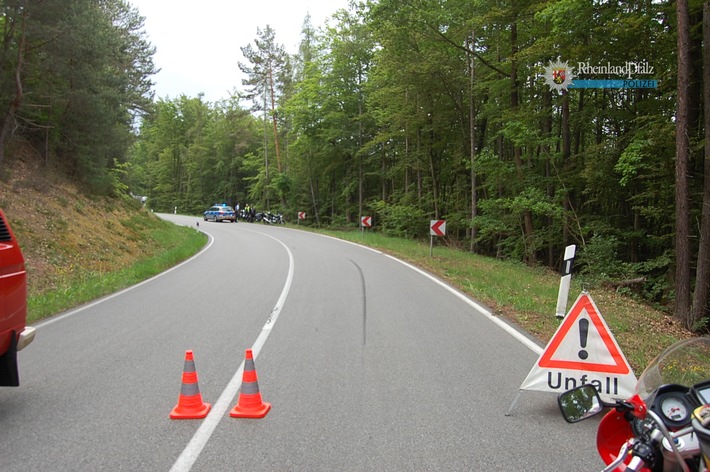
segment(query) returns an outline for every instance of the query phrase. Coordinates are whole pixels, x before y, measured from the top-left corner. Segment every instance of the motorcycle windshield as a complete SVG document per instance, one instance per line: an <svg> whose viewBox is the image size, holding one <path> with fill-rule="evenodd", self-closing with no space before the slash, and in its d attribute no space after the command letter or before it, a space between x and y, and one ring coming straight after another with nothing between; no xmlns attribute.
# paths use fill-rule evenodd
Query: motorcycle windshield
<svg viewBox="0 0 710 472"><path fill-rule="evenodd" d="M653 392L662 385L671 384L677 384L689 387L710 379L710 337L704 337L693 338L675 343L666 349L647 366L640 377L636 386L636 393L646 402Z"/></svg>

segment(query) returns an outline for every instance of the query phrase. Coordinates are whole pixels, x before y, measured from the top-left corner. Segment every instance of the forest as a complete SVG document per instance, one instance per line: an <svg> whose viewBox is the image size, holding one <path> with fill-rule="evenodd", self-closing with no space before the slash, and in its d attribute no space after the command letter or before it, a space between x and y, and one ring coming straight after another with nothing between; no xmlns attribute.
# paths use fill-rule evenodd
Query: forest
<svg viewBox="0 0 710 472"><path fill-rule="evenodd" d="M0 176L18 141L31 143L46 161L84 183L87 191L124 197L130 193L147 196L152 210L199 214L214 203L239 204L282 213L294 223L298 211L307 213L306 225L357 229L361 215L373 216L373 230L400 237L427 238L430 219L447 220L446 244L488 256L559 269L566 245L577 245L576 269L599 283L608 283L673 313L685 326L697 332L708 331L710 284L710 79L703 68L710 55L703 45L710 36L710 2L645 0L627 1L577 0L368 0L336 12L324 27L315 28L307 15L303 21L299 51L288 55L270 25L255 25L255 40L234 50L226 44L224 57L237 62L246 79L236 79L232 95L212 104L201 96L155 97L152 88L154 47L148 42L141 13L124 0L0 0L3 30L0 69ZM606 86L574 87L574 81L606 81Z"/></svg>

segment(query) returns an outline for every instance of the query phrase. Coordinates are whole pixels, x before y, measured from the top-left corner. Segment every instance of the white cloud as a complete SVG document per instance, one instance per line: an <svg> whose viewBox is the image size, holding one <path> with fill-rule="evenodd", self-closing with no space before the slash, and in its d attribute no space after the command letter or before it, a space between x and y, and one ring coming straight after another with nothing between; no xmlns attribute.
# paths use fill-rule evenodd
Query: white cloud
<svg viewBox="0 0 710 472"><path fill-rule="evenodd" d="M320 26L339 9L347 8L348 0L282 0L257 2L238 0L173 0L169 2L153 0L127 0L146 18L145 28L149 41L158 49L153 61L161 71L154 77L156 96L175 98L182 94L193 97L203 92L207 101L213 102L229 96L229 92L235 88L242 90L242 75L237 62L245 62L240 48L252 43L257 36L257 28L264 29L268 24L275 31L277 42L284 45L285 49L292 54L297 51L304 19L309 12L313 26Z"/></svg>

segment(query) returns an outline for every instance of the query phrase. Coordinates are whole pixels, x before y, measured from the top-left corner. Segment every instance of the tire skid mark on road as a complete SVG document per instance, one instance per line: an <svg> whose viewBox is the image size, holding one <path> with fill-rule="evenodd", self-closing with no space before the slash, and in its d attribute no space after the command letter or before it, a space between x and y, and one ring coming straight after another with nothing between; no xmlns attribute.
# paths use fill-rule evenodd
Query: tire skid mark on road
<svg viewBox="0 0 710 472"><path fill-rule="evenodd" d="M367 341L367 296L365 280L364 274L361 267L357 263L351 259L348 260L355 266L359 273L360 277L362 292L362 345L365 346Z"/></svg>
<svg viewBox="0 0 710 472"><path fill-rule="evenodd" d="M470 306L477 312L485 317L505 331L539 356L543 353L543 348L534 341L495 315L489 310L482 305L476 302L455 288L419 268L396 257L366 246L350 241L343 240L327 235L319 235L327 238L357 246L385 256L405 266L429 279L454 295Z"/></svg>

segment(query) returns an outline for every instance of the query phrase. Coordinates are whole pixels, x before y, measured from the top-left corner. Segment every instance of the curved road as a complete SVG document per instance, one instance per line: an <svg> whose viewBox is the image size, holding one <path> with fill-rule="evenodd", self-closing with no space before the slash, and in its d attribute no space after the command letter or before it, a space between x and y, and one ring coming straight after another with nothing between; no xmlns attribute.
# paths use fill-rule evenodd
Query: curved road
<svg viewBox="0 0 710 472"><path fill-rule="evenodd" d="M210 235L210 243L197 257L143 284L37 325L37 340L20 354L21 387L0 390L0 471L365 471L600 470L603 465L595 453L596 420L568 426L559 414L554 394L524 391L511 416L504 416L538 355L526 337L512 334L484 313L485 309L423 273L384 254L357 245L293 229L244 223L200 223L200 229ZM213 407L205 420L170 420L169 413L178 401L185 351L193 349L201 394ZM236 404L241 383L245 349L253 349L262 398L274 406L264 419L230 419L228 411ZM161 215L179 224L195 226L195 217Z"/></svg>

